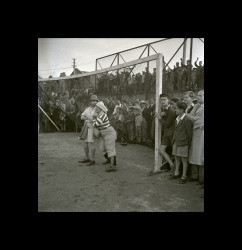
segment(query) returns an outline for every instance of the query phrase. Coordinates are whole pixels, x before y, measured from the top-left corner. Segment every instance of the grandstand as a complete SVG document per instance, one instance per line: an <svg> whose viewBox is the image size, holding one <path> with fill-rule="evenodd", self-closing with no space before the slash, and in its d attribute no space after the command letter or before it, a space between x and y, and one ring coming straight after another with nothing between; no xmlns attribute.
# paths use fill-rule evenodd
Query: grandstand
<svg viewBox="0 0 242 250"><path fill-rule="evenodd" d="M148 63L138 67L128 67L123 69L94 76L95 75L79 78L61 79L62 76L66 76L64 72L60 74L60 78L59 80L51 81L46 80L46 90L54 92L67 91L71 92L72 89L79 89L98 94L101 98L114 97L123 100L155 98L155 89L149 87L154 79L153 75L154 69L154 64ZM188 50L186 50L186 46L189 39L187 38L184 39L180 38L181 45L173 53L171 57L164 60L163 83L162 88L164 92L168 93L173 97L182 97L184 91L192 90L196 93L198 89L204 88L204 78L203 67L193 67L191 70L186 64L186 58L188 55ZM155 42L132 48L99 58L96 59L95 66L96 70L113 66L122 63L140 58L158 53L162 53L166 50L171 50L168 44L172 44L173 40L179 38L165 38ZM199 38L190 38L190 51L189 58L191 62L195 60L191 58L193 53L196 57L196 51L193 51L193 44L199 42L202 49L203 49L203 41ZM79 70L76 67L70 75L71 76L78 75L89 72ZM145 81L145 87L141 87L142 83L142 72L146 72L146 68L148 68ZM134 81L131 80L133 75ZM173 64L173 68L169 65ZM152 86L156 86L154 82ZM180 60L182 57L182 63Z"/></svg>

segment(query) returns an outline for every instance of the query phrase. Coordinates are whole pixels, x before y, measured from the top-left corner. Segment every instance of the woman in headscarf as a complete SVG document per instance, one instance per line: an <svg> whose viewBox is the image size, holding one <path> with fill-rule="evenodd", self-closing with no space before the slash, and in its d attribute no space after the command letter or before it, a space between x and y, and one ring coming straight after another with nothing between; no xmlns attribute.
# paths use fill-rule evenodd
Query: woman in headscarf
<svg viewBox="0 0 242 250"><path fill-rule="evenodd" d="M107 114L108 109L107 109L102 101L101 101L96 104L96 110L97 116L93 121L93 126L99 129L101 135L100 140L100 148L104 154L104 157L108 160L106 161L107 165L109 163L110 165L106 168L106 172L117 171L116 164L116 152L115 143L117 136L116 132L112 126L110 124Z"/></svg>

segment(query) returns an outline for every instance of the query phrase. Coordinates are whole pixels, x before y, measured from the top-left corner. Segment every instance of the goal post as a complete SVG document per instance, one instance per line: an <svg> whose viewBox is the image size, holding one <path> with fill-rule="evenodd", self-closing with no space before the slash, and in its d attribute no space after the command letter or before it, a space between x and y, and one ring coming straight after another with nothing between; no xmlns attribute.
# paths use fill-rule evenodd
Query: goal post
<svg viewBox="0 0 242 250"><path fill-rule="evenodd" d="M114 66L97 70L90 72L79 74L68 76L58 77L46 78L38 79L38 83L44 82L46 83L50 81L55 81L59 82L62 81L75 80L79 80L86 77L92 77L92 76L96 79L98 75L107 74L111 72L119 71L118 75L120 75L120 72L123 69L131 69L130 74L137 65L146 65L149 61L150 66L151 61L155 63L156 73L155 80L156 78L155 95L155 112L160 113L160 95L162 92L162 85L163 63L164 59L162 53L158 53L153 55L145 57ZM161 165L161 157L159 151L160 146L161 142L161 124L157 117L155 117L155 152L154 171L158 170ZM93 86L96 84L96 80L93 82Z"/></svg>
<svg viewBox="0 0 242 250"><path fill-rule="evenodd" d="M160 113L161 109L160 104L160 95L162 92L162 79L163 67L163 63L164 59L162 54L159 54L156 60L156 68L159 70L156 70L156 102L155 111L156 113ZM159 152L160 147L161 143L161 124L158 118L156 116L155 121L155 161L154 172L156 172L162 164L161 160L161 156Z"/></svg>

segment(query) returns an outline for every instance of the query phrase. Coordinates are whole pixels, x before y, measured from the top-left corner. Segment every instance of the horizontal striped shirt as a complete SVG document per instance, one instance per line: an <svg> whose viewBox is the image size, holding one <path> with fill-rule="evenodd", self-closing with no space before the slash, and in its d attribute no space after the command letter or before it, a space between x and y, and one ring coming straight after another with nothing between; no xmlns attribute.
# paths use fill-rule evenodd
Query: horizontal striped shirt
<svg viewBox="0 0 242 250"><path fill-rule="evenodd" d="M100 112L96 119L93 119L93 126L95 126L99 129L103 129L109 127L110 125L110 124L107 114L103 112Z"/></svg>

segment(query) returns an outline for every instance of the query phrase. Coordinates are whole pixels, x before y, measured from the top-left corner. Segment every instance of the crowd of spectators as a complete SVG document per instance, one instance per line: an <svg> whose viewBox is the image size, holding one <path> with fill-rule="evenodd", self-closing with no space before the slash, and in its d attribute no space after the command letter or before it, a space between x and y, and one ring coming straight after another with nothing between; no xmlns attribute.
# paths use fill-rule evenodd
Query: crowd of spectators
<svg viewBox="0 0 242 250"><path fill-rule="evenodd" d="M39 105L56 125L60 131L67 132L72 132L80 130L81 126L82 126L83 122L80 118L80 114L84 111L85 107L88 105L90 93L94 89L73 89L69 92L68 90L61 90L56 93L48 89L44 86L39 85L38 96ZM46 116L43 112L39 111L39 132L54 132L58 130L55 127Z"/></svg>
<svg viewBox="0 0 242 250"><path fill-rule="evenodd" d="M39 103L49 117L51 118L61 131L72 132L76 132L80 130L83 122L80 118L80 115L88 104L90 95L95 92L95 94L115 94L119 93L126 94L131 96L136 93L143 92L155 92L156 80L156 68L153 68L152 75L149 71L147 66L142 73L133 74L126 71L119 72L119 84L117 77L113 74L104 74L98 77L98 82L96 91L91 87L88 89L80 89L62 90L56 93L42 85L41 88L39 84ZM154 115L155 103L153 99L142 100L132 100L132 102L123 101L119 100L115 97L103 99L105 104L109 109L108 114L113 126L118 131L118 140L125 142L136 142L151 145L154 141ZM173 69L164 69L163 76L163 86L167 86L171 91L176 90L181 90L202 89L204 85L204 67L201 60L197 65L198 57L193 67L188 59L185 66L181 58L181 63L177 62ZM41 111L39 115L40 121L40 132L52 132L57 130L54 126ZM168 88L163 88L165 92ZM138 133L138 137L134 135Z"/></svg>
<svg viewBox="0 0 242 250"><path fill-rule="evenodd" d="M115 76L113 73L109 74L103 74L98 77L97 91L95 92L98 94L105 93L107 94L118 93L131 95L135 93L144 92L155 92L156 80L156 68L153 68L153 72L151 74L147 66L144 71L134 74L133 72L125 71L121 71L118 79L116 74ZM176 90L189 90L202 89L204 86L204 66L200 60L198 64L198 57L193 66L188 59L185 65L181 58L181 62L176 62L172 70L169 66L164 68L163 75L163 85L171 91Z"/></svg>
<svg viewBox="0 0 242 250"><path fill-rule="evenodd" d="M117 132L117 141L122 143L124 145L130 143L140 144L152 147L154 147L155 135L155 99L143 100L137 99L130 101L120 100L113 97L109 97L102 100L108 109L108 115L111 124ZM46 113L62 132L80 132L83 122L80 118L81 114L89 104L89 98L91 94L88 90L74 89L69 93L67 90L56 93L41 89L39 96L39 104ZM45 115L41 111L39 114L40 124L40 132L54 132L58 130L55 127ZM171 105L173 105L181 98L174 97L171 101Z"/></svg>

